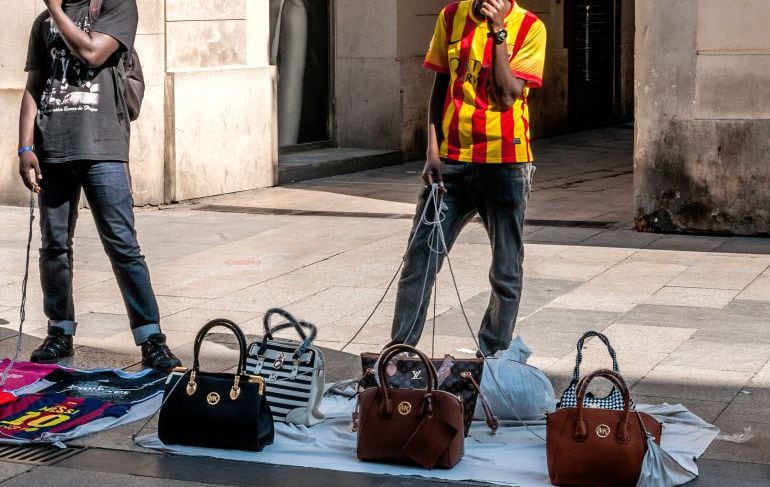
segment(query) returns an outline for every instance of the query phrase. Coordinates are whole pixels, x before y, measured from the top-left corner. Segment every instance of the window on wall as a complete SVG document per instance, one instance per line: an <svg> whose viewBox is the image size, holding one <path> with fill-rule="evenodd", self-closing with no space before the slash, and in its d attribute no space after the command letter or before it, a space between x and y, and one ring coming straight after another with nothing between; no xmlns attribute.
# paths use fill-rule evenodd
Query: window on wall
<svg viewBox="0 0 770 487"><path fill-rule="evenodd" d="M270 0L271 52L272 62L278 66L278 105L279 145L284 147L330 140L330 0Z"/></svg>

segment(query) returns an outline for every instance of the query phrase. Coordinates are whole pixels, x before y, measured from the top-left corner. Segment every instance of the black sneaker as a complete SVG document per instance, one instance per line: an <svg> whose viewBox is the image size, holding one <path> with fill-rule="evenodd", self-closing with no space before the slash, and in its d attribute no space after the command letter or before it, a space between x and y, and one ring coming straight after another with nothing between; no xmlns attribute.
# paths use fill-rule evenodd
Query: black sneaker
<svg viewBox="0 0 770 487"><path fill-rule="evenodd" d="M32 352L30 360L34 363L49 364L55 363L64 358L74 355L73 342L73 337L70 335L65 335L63 330L57 327L51 327L47 336L42 345Z"/></svg>
<svg viewBox="0 0 770 487"><path fill-rule="evenodd" d="M181 366L181 361L174 355L166 344L166 336L161 333L157 333L150 336L146 342L142 343L142 365L156 370L168 372L174 368Z"/></svg>

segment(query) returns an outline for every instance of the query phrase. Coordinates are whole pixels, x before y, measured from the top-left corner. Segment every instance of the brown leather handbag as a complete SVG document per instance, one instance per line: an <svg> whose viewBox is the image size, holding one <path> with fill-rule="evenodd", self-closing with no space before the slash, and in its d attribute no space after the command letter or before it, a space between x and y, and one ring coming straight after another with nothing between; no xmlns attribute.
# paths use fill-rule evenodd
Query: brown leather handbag
<svg viewBox="0 0 770 487"><path fill-rule="evenodd" d="M436 389L437 373L435 368L423 353L408 345L394 345L384 351L377 370L380 386L364 390L359 394L358 412L354 414L354 423L357 423L358 436L357 455L360 460L421 466L426 469L439 468L450 469L460 461L464 453L463 401L455 395ZM385 368L392 357L401 351L415 354L420 358L427 372L427 389L400 388L396 389L389 387L385 375Z"/></svg>
<svg viewBox="0 0 770 487"><path fill-rule="evenodd" d="M660 443L662 425L649 415L632 411L629 390L623 378L617 373L610 370L599 370L581 379L577 389L577 407L560 409L548 416L546 445L548 469L551 483L556 485L608 487L635 486L639 478L646 449L646 431L655 437L656 442ZM589 382L598 377L608 379L622 393L624 404L623 411L583 407Z"/></svg>

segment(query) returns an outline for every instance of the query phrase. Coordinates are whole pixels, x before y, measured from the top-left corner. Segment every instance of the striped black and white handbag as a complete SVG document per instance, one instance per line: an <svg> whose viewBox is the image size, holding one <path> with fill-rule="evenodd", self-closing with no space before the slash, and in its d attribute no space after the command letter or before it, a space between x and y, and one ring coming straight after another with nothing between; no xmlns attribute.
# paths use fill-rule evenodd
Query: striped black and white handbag
<svg viewBox="0 0 770 487"><path fill-rule="evenodd" d="M615 350L611 345L609 340L604 334L594 331L588 331L581 337L577 343L577 357L572 379L569 385L562 394L558 408L573 408L577 407L577 389L580 378L580 368L582 360L582 352L585 340L591 337L597 337L604 343L612 360L612 370L619 374L619 367ZM586 394L584 400L584 406L589 407L614 410L624 410L624 399L620 390L613 386L609 394L604 397L596 397L590 393Z"/></svg>
<svg viewBox="0 0 770 487"><path fill-rule="evenodd" d="M261 340L250 344L246 370L250 374L263 377L266 385L266 396L272 412L274 421L309 426L319 423L325 419L319 408L325 385L324 369L325 363L322 351L312 344L317 334L316 327L312 323L296 320L291 314L281 309L275 308L269 310L264 317L265 336ZM274 338L275 333L292 327L301 338L301 342ZM288 321L273 327L270 325L272 315L279 315Z"/></svg>

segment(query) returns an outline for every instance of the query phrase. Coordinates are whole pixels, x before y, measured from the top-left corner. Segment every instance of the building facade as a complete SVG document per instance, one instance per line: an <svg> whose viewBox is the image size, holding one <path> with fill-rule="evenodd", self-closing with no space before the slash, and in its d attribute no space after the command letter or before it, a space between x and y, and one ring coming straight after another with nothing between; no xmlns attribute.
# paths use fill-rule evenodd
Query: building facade
<svg viewBox="0 0 770 487"><path fill-rule="evenodd" d="M421 157L424 150L427 105L433 74L421 67L438 13L451 0L138 0L141 21L137 45L148 79L148 94L140 120L133 125L132 168L137 204L158 204L275 185L283 153L329 146L400 151L405 161ZM544 21L549 35L544 88L531 93L532 133L537 138L634 119L636 128L634 156L636 225L640 230L758 234L770 232L768 169L770 35L761 23L770 13L766 0L743 0L728 7L721 0L519 0ZM18 103L24 83L23 63L29 26L43 5L41 0L0 0L0 13L19 20L0 33L0 127L3 168L0 172L0 203L21 203L26 197L16 174L15 152Z"/></svg>

